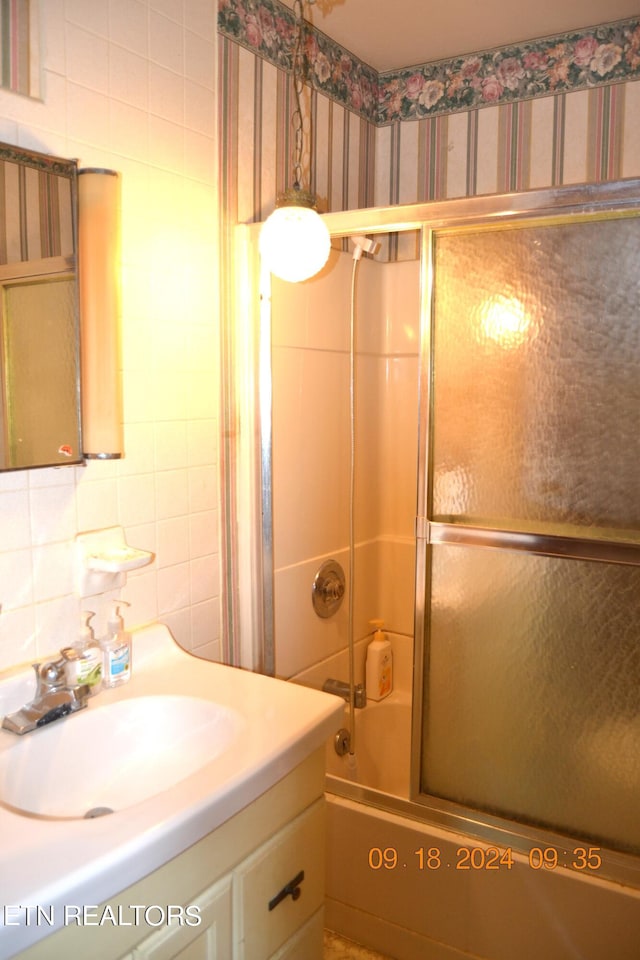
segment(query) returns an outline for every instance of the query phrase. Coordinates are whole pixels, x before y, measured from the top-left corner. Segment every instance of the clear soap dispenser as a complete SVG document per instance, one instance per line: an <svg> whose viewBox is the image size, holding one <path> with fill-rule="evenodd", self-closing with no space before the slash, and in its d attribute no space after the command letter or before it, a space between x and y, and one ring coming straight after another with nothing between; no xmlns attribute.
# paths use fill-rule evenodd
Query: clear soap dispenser
<svg viewBox="0 0 640 960"><path fill-rule="evenodd" d="M131 649L131 636L124 628L123 618L119 613L119 607L127 604L123 601L113 601L111 611L107 625L107 632L101 643L104 658L103 679L103 686L109 688L118 686L130 680L132 666Z"/></svg>
<svg viewBox="0 0 640 960"><path fill-rule="evenodd" d="M83 611L80 615L80 627L76 641L62 651L64 658L67 683L72 686L85 685L89 687L92 693L96 693L100 688L102 679L103 658L101 649L95 637L89 622L94 615L93 611Z"/></svg>

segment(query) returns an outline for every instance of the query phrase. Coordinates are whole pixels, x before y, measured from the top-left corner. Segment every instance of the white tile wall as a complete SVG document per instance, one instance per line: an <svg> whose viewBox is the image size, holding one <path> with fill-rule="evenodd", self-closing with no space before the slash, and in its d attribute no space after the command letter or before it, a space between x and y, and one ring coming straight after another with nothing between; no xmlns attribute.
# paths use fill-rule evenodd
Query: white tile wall
<svg viewBox="0 0 640 960"><path fill-rule="evenodd" d="M72 543L77 532L122 523L130 543L158 553L154 564L130 575L121 596L131 604L126 618L131 626L159 617L167 622L182 645L212 659L220 656L219 484L218 475L219 368L215 270L217 227L215 109L216 4L210 0L51 0L39 5L43 54L42 102L0 92L0 139L27 147L78 159L81 166L107 166L122 173L122 352L126 456L121 462L0 474L0 668L54 651L74 634L81 605L97 610L98 631L104 626L105 598L82 602L73 594Z"/></svg>
<svg viewBox="0 0 640 960"><path fill-rule="evenodd" d="M349 393L349 339L352 256L332 250L328 267L317 277L301 285L273 284L273 387L274 407L273 446L276 673L289 678L339 654L348 644L348 598L332 619L318 619L311 605L311 585L321 562L331 556L342 564L348 579L350 460ZM382 618L391 632L413 636L414 588L414 527L416 503L418 381L419 267L417 260L388 263L361 260L357 277L357 390L354 636L358 639L370 633L369 619Z"/></svg>

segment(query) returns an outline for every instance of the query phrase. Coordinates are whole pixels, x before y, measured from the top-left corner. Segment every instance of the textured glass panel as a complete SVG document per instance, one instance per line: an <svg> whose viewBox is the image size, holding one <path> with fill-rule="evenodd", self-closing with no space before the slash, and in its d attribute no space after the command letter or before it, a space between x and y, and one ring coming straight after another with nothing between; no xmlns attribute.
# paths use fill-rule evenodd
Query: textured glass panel
<svg viewBox="0 0 640 960"><path fill-rule="evenodd" d="M425 659L425 705L422 786L424 792L516 820L598 840L613 848L640 852L640 648L640 568L535 556L494 548L441 545L432 548L431 636Z"/></svg>
<svg viewBox="0 0 640 960"><path fill-rule="evenodd" d="M6 285L4 300L6 406L8 447L4 466L17 468L39 464L53 464L77 460L80 455L75 281L71 279L55 279Z"/></svg>
<svg viewBox="0 0 640 960"><path fill-rule="evenodd" d="M640 219L630 218L436 235L435 242L433 476L433 518L439 520L560 535L640 540L640 324L637 317L640 300Z"/></svg>

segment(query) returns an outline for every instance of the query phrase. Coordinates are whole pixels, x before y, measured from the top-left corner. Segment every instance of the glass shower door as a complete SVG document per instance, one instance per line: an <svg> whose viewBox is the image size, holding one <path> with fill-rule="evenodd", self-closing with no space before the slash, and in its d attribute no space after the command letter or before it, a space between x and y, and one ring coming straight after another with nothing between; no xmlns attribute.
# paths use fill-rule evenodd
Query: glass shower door
<svg viewBox="0 0 640 960"><path fill-rule="evenodd" d="M442 228L432 232L430 253L432 282L428 482L424 528L427 559L420 794L493 817L588 840L616 851L640 854L640 429L640 217L615 215L530 220L498 226Z"/></svg>

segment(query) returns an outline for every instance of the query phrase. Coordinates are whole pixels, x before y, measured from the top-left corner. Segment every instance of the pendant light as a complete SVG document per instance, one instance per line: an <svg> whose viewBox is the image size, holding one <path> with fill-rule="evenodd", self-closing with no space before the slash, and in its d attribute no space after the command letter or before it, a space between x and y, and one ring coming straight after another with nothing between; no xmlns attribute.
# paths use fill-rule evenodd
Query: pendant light
<svg viewBox="0 0 640 960"><path fill-rule="evenodd" d="M278 197L275 211L267 218L260 233L259 248L263 260L271 272L280 278L292 282L303 281L316 274L326 263L330 249L330 236L326 226L316 211L316 197L302 188L303 122L301 107L301 96L304 84L305 62L303 52L303 9L302 0L294 0L293 8L296 19L296 37L292 60L295 107L291 120L294 131L294 143L293 186Z"/></svg>

